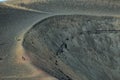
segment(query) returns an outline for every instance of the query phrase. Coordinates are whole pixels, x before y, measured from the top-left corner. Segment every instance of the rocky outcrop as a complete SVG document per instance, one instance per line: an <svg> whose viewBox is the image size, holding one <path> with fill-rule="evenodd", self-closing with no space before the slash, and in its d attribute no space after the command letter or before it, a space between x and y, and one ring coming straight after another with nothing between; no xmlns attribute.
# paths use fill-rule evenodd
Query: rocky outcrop
<svg viewBox="0 0 120 80"><path fill-rule="evenodd" d="M120 18L110 17L105 17L78 15L62 15L60 16L55 16L47 18L34 25L25 35L24 37L23 46L26 50L28 55L35 66L42 69L52 75L56 77L60 80L119 80L120 78L120 49Z"/></svg>

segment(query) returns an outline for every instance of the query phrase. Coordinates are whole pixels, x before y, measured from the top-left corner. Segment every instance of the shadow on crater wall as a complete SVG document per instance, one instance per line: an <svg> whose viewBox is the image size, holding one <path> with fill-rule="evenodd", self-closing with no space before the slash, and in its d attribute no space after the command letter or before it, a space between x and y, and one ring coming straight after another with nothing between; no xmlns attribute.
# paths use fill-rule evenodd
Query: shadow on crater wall
<svg viewBox="0 0 120 80"><path fill-rule="evenodd" d="M50 17L41 21L35 25L26 33L24 37L23 46L26 50L27 51L27 55L31 58L32 64L39 68L43 69L45 71L61 80L119 80L120 78L120 62L119 64L120 58L119 60L120 53L119 55L120 49L120 42L119 44L120 38L120 20L119 18L109 17L86 16L76 15L65 15L61 16L56 16Z"/></svg>

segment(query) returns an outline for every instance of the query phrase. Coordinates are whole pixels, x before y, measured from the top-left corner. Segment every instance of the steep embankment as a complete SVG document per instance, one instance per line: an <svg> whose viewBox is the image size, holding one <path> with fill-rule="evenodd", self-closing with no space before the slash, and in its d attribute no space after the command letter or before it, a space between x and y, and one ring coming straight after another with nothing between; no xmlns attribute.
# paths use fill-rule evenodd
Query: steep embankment
<svg viewBox="0 0 120 80"><path fill-rule="evenodd" d="M61 80L119 80L120 78L120 68L119 70L120 62L120 58L119 60L120 54L120 36L120 24L120 20L119 18L109 17L104 17L77 15L68 15L64 16L58 16L50 17L41 21L35 25L26 33L24 38L23 45L26 50L28 53L27 54L31 59L32 63L39 68L41 68L47 72Z"/></svg>

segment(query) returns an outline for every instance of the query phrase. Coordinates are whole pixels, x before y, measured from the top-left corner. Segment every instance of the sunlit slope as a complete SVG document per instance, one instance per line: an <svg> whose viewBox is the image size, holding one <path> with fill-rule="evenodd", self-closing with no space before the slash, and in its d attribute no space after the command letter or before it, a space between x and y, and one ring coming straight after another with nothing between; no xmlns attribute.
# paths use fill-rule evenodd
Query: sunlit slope
<svg viewBox="0 0 120 80"><path fill-rule="evenodd" d="M21 44L23 37L24 33L34 24L40 20L47 15L41 13L37 13L33 11L31 11L15 8L9 6L3 5L5 4L0 4L0 80L15 80L19 79L22 80L54 80L54 79L39 69L32 65L30 60L25 54L27 53L24 50L24 49Z"/></svg>
<svg viewBox="0 0 120 80"><path fill-rule="evenodd" d="M119 16L120 14L120 9L119 11L120 5L119 6L120 2L119 0L16 0L18 1L14 0L7 3L10 4L21 6L29 9L30 9L42 11L47 12L53 12L53 14L73 14L71 13L76 14L74 13L79 14L97 15L102 15L111 16L109 15Z"/></svg>

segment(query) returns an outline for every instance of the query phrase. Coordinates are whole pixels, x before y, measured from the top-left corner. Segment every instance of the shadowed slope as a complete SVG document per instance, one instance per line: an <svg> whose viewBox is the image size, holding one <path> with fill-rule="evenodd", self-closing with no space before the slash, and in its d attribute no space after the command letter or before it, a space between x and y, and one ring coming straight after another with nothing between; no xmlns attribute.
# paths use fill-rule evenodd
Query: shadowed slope
<svg viewBox="0 0 120 80"><path fill-rule="evenodd" d="M26 33L24 38L23 45L26 50L28 53L27 54L31 59L32 63L37 67L42 69L45 71L61 80L119 80L120 78L120 70L118 69L120 65L119 61L119 56L120 48L119 50L120 44L119 45L120 36L120 30L119 25L120 27L120 20L119 18L109 17L86 16L74 15L70 15L68 16L58 16L50 17L41 21L35 25Z"/></svg>

